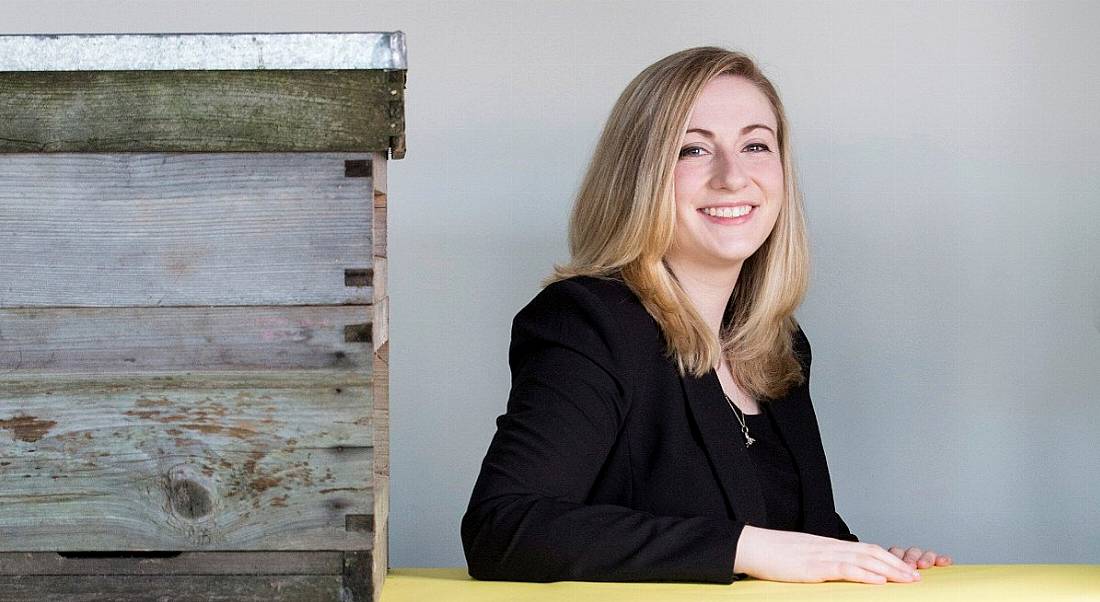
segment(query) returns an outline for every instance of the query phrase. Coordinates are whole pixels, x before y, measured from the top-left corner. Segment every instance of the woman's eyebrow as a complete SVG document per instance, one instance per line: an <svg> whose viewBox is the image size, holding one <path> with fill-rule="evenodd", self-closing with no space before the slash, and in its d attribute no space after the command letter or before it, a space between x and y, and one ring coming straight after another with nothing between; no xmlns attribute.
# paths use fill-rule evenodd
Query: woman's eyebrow
<svg viewBox="0 0 1100 602"><path fill-rule="evenodd" d="M754 129L761 128L768 130L774 137L775 133L774 130L769 126L762 124L751 124L742 128L740 134L743 135ZM698 128L687 129L686 133L698 133L709 138L715 138L714 133L709 130Z"/></svg>

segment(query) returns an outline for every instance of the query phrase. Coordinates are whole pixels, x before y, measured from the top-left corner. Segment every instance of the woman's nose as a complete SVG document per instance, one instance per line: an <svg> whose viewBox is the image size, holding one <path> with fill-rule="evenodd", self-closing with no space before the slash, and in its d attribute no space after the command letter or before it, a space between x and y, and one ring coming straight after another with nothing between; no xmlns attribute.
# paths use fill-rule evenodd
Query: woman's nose
<svg viewBox="0 0 1100 602"><path fill-rule="evenodd" d="M731 190L736 190L745 186L748 182L748 176L746 171L736 156L725 155L714 162L714 173L712 177L712 185L717 188L725 188Z"/></svg>

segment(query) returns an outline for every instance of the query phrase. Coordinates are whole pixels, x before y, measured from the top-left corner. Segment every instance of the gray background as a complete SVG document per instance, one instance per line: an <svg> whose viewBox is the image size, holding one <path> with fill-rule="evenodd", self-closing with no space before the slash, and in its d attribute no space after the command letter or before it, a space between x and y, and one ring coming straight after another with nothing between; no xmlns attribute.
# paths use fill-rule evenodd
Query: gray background
<svg viewBox="0 0 1100 602"><path fill-rule="evenodd" d="M1100 10L1090 2L411 2L47 1L0 3L2 33L403 30L408 34L408 158L390 164L392 476L391 565L395 566L464 566L458 523L510 387L506 358L511 318L534 294L553 262L567 259L566 229L573 194L610 106L627 82L647 64L681 48L713 43L752 53L775 81L788 108L809 221L814 266L810 294L798 314L814 349L812 391L832 472L837 508L864 542L933 548L963 563L1100 563L1097 431L1100 402L1100 192L1100 69Z"/></svg>

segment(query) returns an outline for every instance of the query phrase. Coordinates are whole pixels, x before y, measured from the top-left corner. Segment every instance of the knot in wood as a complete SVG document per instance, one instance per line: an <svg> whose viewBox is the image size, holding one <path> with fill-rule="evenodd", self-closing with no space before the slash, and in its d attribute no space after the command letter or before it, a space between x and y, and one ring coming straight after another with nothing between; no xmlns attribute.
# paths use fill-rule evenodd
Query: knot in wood
<svg viewBox="0 0 1100 602"><path fill-rule="evenodd" d="M210 513L213 505L210 494L202 484L190 479L170 481L168 489L168 497L175 512L181 516L191 519L200 518Z"/></svg>

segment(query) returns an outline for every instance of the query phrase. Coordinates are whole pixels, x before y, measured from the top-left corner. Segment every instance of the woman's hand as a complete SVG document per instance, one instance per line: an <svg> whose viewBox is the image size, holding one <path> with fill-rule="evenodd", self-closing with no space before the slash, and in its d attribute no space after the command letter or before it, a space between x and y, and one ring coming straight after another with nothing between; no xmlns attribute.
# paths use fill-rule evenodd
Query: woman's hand
<svg viewBox="0 0 1100 602"><path fill-rule="evenodd" d="M889 551L907 564L912 567L921 569L936 566L947 566L952 563L952 559L947 556L937 554L931 550L923 551L919 548L915 547L911 547L907 549L896 546L889 548Z"/></svg>
<svg viewBox="0 0 1100 602"><path fill-rule="evenodd" d="M766 529L745 525L741 534L735 554L734 572L747 574L760 579L775 581L800 582L848 581L879 584L889 581L900 582L912 582L920 579L920 575L899 557L874 544L853 542L797 532Z"/></svg>

